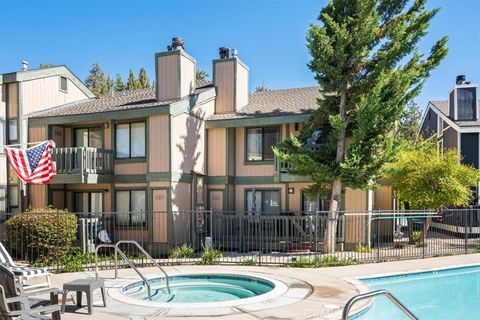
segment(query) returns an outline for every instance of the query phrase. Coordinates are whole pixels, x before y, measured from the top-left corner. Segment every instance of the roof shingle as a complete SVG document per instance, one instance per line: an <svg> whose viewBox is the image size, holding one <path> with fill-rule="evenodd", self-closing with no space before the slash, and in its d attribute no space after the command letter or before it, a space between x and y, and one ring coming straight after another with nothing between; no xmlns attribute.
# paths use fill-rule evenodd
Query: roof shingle
<svg viewBox="0 0 480 320"><path fill-rule="evenodd" d="M213 121L218 120L225 120L258 117L285 116L309 113L318 108L317 99L320 95L318 87L306 87L300 88L259 91L249 96L249 103L245 106L241 108L236 112L230 113L214 114L207 119Z"/></svg>

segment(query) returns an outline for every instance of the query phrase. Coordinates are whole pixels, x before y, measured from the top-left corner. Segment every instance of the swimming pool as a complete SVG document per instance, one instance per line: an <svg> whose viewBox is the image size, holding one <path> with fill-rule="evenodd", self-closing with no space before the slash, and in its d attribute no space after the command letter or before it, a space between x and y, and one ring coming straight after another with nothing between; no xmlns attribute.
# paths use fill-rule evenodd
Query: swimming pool
<svg viewBox="0 0 480 320"><path fill-rule="evenodd" d="M437 320L446 319L480 319L480 266L470 266L457 268L391 276L361 279L365 283L373 289L385 289L389 291L420 319L425 320L433 319ZM397 320L406 318L386 297L377 297L371 307L354 319L369 320L380 319Z"/></svg>
<svg viewBox="0 0 480 320"><path fill-rule="evenodd" d="M216 302L235 300L255 297L266 293L272 290L275 286L272 282L262 279L254 277L235 275L213 274L195 274L169 277L170 287L170 291L166 290L164 279L158 278L149 280L151 287L151 301L174 303L193 303ZM148 294L143 282L137 282L126 286L123 290L125 295L142 300L148 300Z"/></svg>

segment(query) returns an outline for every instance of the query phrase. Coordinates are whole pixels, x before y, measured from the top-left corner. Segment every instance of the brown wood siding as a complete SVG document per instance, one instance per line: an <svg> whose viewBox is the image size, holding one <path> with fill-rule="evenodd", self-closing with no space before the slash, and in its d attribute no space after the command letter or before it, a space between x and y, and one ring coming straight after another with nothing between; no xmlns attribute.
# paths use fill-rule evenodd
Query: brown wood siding
<svg viewBox="0 0 480 320"><path fill-rule="evenodd" d="M169 171L169 159L170 155L169 144L169 126L168 115L157 115L153 116L150 116L149 121L149 172L165 172Z"/></svg>
<svg viewBox="0 0 480 320"><path fill-rule="evenodd" d="M179 55L168 55L164 56L157 57L157 82L156 80L158 100L168 100L179 97Z"/></svg>
<svg viewBox="0 0 480 320"><path fill-rule="evenodd" d="M135 163L115 164L115 174L118 175L140 174L146 174L147 170L147 164L144 162L138 162L140 163Z"/></svg>
<svg viewBox="0 0 480 320"><path fill-rule="evenodd" d="M29 184L28 187L28 205L32 207L33 208L43 208L47 207L46 198L46 186L44 185L37 185Z"/></svg>
<svg viewBox="0 0 480 320"><path fill-rule="evenodd" d="M28 133L28 141L33 142L37 142L46 140L46 131L45 127L30 127Z"/></svg>
<svg viewBox="0 0 480 320"><path fill-rule="evenodd" d="M351 216L345 218L345 243L354 244L363 243L368 239L365 239L365 216ZM365 213L367 208L367 198L366 191L355 189L346 188L345 193L345 211L352 211L361 212Z"/></svg>
<svg viewBox="0 0 480 320"><path fill-rule="evenodd" d="M18 84L16 83L12 83L8 85L8 99L7 112L8 118L14 118L18 117Z"/></svg>
<svg viewBox="0 0 480 320"><path fill-rule="evenodd" d="M236 131L236 176L274 176L274 167L273 162L268 164L245 164L245 128L237 128Z"/></svg>
<svg viewBox="0 0 480 320"><path fill-rule="evenodd" d="M225 128L217 128L215 129L207 129L208 141L208 152L207 150L208 158L208 176L226 176L226 137Z"/></svg>
<svg viewBox="0 0 480 320"><path fill-rule="evenodd" d="M234 85L234 61L231 60L229 61L218 62L214 63L214 77L215 85L217 88L216 104L215 113L226 113L234 111L234 94L235 90Z"/></svg>
<svg viewBox="0 0 480 320"><path fill-rule="evenodd" d="M152 226L153 242L166 243L168 238L167 211L167 205L168 197L167 190L152 190L152 197L153 201L152 206L153 210L152 217Z"/></svg>

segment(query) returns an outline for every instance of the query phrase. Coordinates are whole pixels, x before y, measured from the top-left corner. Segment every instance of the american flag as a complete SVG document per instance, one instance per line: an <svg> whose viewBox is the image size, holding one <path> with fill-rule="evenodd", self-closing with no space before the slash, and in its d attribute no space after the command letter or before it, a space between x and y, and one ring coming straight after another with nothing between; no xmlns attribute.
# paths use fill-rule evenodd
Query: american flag
<svg viewBox="0 0 480 320"><path fill-rule="evenodd" d="M20 179L26 183L37 184L48 184L56 173L55 164L52 157L51 149L55 147L54 141L48 140L25 150L14 148L5 147L4 150L8 160Z"/></svg>

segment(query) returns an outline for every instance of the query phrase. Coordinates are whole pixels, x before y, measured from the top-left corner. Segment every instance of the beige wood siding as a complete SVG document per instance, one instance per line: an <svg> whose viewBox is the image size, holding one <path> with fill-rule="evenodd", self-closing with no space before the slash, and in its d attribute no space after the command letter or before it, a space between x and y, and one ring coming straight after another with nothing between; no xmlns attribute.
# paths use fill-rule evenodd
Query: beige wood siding
<svg viewBox="0 0 480 320"><path fill-rule="evenodd" d="M254 188L258 190L278 190L280 194L280 211L284 211L286 207L285 202L285 184L254 184L250 185L235 185L235 210L240 213L245 212L246 208L245 209L246 200L245 195L246 197L246 190Z"/></svg>
<svg viewBox="0 0 480 320"><path fill-rule="evenodd" d="M116 175L140 174L146 174L147 170L147 165L144 161L139 163L131 163L119 164L115 164L115 169L114 171Z"/></svg>
<svg viewBox="0 0 480 320"><path fill-rule="evenodd" d="M113 150L114 149L112 145L112 133L114 126L112 122L113 121L107 121L106 124L107 124L107 128L106 129L104 125L103 131L104 139L104 148L109 150Z"/></svg>
<svg viewBox="0 0 480 320"><path fill-rule="evenodd" d="M351 216L345 218L345 242L351 244L365 243L366 240L365 235L366 228L365 221L366 221L365 216ZM345 210L348 211L366 212L367 206L367 196L366 191L362 190L346 188L345 193Z"/></svg>
<svg viewBox="0 0 480 320"><path fill-rule="evenodd" d="M23 114L26 114L38 111L79 100L86 99L87 97L74 83L67 79L68 85L67 84L68 91L66 92L60 91L60 76L48 77L22 82L22 102Z"/></svg>
<svg viewBox="0 0 480 320"><path fill-rule="evenodd" d="M169 145L169 126L168 115L157 115L153 116L150 116L149 121L149 152L148 150L149 158L149 172L165 172L169 171L169 159L170 151L168 147Z"/></svg>
<svg viewBox="0 0 480 320"><path fill-rule="evenodd" d="M181 114L172 118L171 139L172 169L173 172L185 172L189 173L193 170L199 173L205 173L205 156L204 152L205 140L205 132L204 121L187 114Z"/></svg>
<svg viewBox="0 0 480 320"><path fill-rule="evenodd" d="M248 93L249 77L249 72L247 68L242 64L236 62L236 91L235 89L236 96L235 109L237 110L248 104L249 92Z"/></svg>
<svg viewBox="0 0 480 320"><path fill-rule="evenodd" d="M152 206L153 210L152 217L152 227L153 241L155 242L166 243L168 238L167 212L167 205L168 197L167 190L152 190L152 196L153 202Z"/></svg>
<svg viewBox="0 0 480 320"><path fill-rule="evenodd" d="M207 150L208 158L208 172L207 170L209 176L226 176L226 135L225 128L217 128L213 129L207 129L208 141L208 152Z"/></svg>
<svg viewBox="0 0 480 320"><path fill-rule="evenodd" d="M7 114L9 118L14 118L18 117L18 84L16 83L10 83L12 84L8 84L8 97Z"/></svg>
<svg viewBox="0 0 480 320"><path fill-rule="evenodd" d="M222 61L214 63L214 77L215 85L217 89L216 104L216 113L226 113L234 111L234 95L235 91L234 84L234 63L233 59L228 61Z"/></svg>
<svg viewBox="0 0 480 320"><path fill-rule="evenodd" d="M175 54L170 55L162 56L157 57L157 69L156 71L157 79L156 83L157 97L159 101L173 99L179 97L179 66L179 57Z"/></svg>
<svg viewBox="0 0 480 320"><path fill-rule="evenodd" d="M245 164L245 128L237 128L236 131L236 176L273 176L274 172L274 167L273 163L263 164Z"/></svg>
<svg viewBox="0 0 480 320"><path fill-rule="evenodd" d="M169 187L169 182L167 181L151 181L149 184L150 187Z"/></svg>
<svg viewBox="0 0 480 320"><path fill-rule="evenodd" d="M205 119L214 114L215 112L215 101L214 99L207 102L202 104L203 105L196 106L190 111L191 113L200 118Z"/></svg>
<svg viewBox="0 0 480 320"><path fill-rule="evenodd" d="M191 188L190 184L186 183L172 183L172 203L173 229L174 245L180 245L185 242L189 241L190 237L190 220L191 214L188 212L184 212L191 210Z"/></svg>
<svg viewBox="0 0 480 320"><path fill-rule="evenodd" d="M228 151L227 149L228 155L228 162L229 160L228 167L228 175L233 176L235 175L235 167L236 147L236 138L235 134L236 130L235 128L228 128Z"/></svg>
<svg viewBox="0 0 480 320"><path fill-rule="evenodd" d="M190 94L194 91L195 87L195 68L196 70L195 62L180 54L180 97L186 96Z"/></svg>
<svg viewBox="0 0 480 320"><path fill-rule="evenodd" d="M33 142L44 141L46 138L46 131L45 127L30 127L29 130L28 134L29 138L29 141Z"/></svg>
<svg viewBox="0 0 480 320"><path fill-rule="evenodd" d="M115 184L115 188L140 188L147 187L148 185L146 182L144 183L117 183Z"/></svg>

